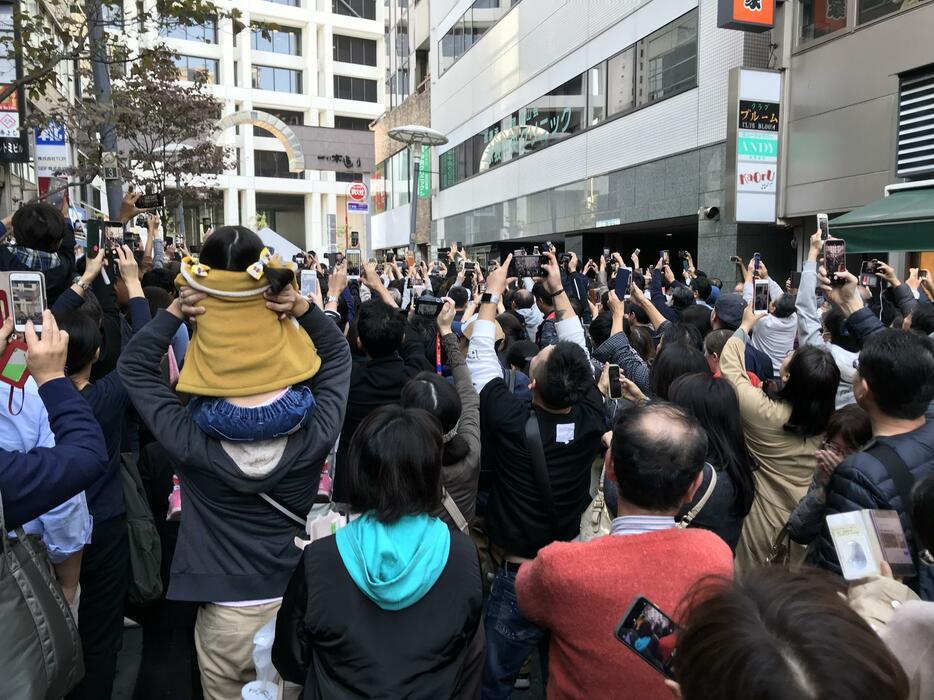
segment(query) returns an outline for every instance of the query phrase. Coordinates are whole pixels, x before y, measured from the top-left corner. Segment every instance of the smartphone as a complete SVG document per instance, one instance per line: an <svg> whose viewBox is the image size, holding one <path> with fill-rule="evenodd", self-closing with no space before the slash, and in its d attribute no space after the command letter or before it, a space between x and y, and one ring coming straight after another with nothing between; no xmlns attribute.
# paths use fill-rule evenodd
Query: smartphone
<svg viewBox="0 0 934 700"><path fill-rule="evenodd" d="M633 253L633 254L637 256L639 255L641 251L640 248L636 248Z"/></svg>
<svg viewBox="0 0 934 700"><path fill-rule="evenodd" d="M124 239L124 225L119 222L105 222L101 222L103 228L105 240L108 249L116 245L122 244Z"/></svg>
<svg viewBox="0 0 934 700"><path fill-rule="evenodd" d="M669 679L674 679L673 666L677 638L681 631L680 627L666 614L645 597L639 596L634 601L617 626L615 636L618 641L630 649L657 671Z"/></svg>
<svg viewBox="0 0 934 700"><path fill-rule="evenodd" d="M802 275L801 271L793 271L790 276L791 286L793 289L797 289L800 287L801 279L801 275Z"/></svg>
<svg viewBox="0 0 934 700"><path fill-rule="evenodd" d="M103 223L99 220L93 219L84 222L86 235L87 244L86 253L89 258L95 258L100 254L101 248Z"/></svg>
<svg viewBox="0 0 934 700"><path fill-rule="evenodd" d="M174 244L174 238L171 236L164 236L164 242L165 246L175 245Z"/></svg>
<svg viewBox="0 0 934 700"><path fill-rule="evenodd" d="M27 354L25 349L14 344L9 344L3 360L0 360L2 367L0 373L6 382L21 389L24 386L29 376L27 362Z"/></svg>
<svg viewBox="0 0 934 700"><path fill-rule="evenodd" d="M929 270L919 270L919 271L918 275L919 279L927 279Z"/></svg>
<svg viewBox="0 0 934 700"><path fill-rule="evenodd" d="M609 391L609 398L614 399L619 399L623 398L622 385L620 380L621 372L619 365L613 364L608 365Z"/></svg>
<svg viewBox="0 0 934 700"><path fill-rule="evenodd" d="M538 246L533 246L532 254L535 255L540 255L540 247Z"/></svg>
<svg viewBox="0 0 934 700"><path fill-rule="evenodd" d="M464 265L464 269L465 273L473 273L476 268L476 262L471 261L467 261Z"/></svg>
<svg viewBox="0 0 934 700"><path fill-rule="evenodd" d="M821 239L826 241L829 237L829 216L825 213L817 213L817 219L818 227L821 233Z"/></svg>
<svg viewBox="0 0 934 700"><path fill-rule="evenodd" d="M609 248L604 248L603 251L603 257L606 262L609 263L611 259L611 252Z"/></svg>
<svg viewBox="0 0 934 700"><path fill-rule="evenodd" d="M40 272L11 272L9 276L12 313L14 320L14 330L21 333L25 331L27 322L32 320L37 334L42 332L42 313L46 309L44 275Z"/></svg>
<svg viewBox="0 0 934 700"><path fill-rule="evenodd" d="M164 206L164 193L160 192L156 193L142 194L137 200L135 206L139 209L146 210L160 208ZM209 222L206 228L210 228L210 222Z"/></svg>
<svg viewBox="0 0 934 700"><path fill-rule="evenodd" d="M763 314L768 312L769 302L769 284L768 280L756 280L754 289L753 310L758 314Z"/></svg>
<svg viewBox="0 0 934 700"><path fill-rule="evenodd" d="M439 298L428 296L416 297L414 308L416 315L431 318L437 318L443 308L444 300Z"/></svg>
<svg viewBox="0 0 934 700"><path fill-rule="evenodd" d="M846 279L838 278L835 273L846 271L846 254L845 243L843 239L827 239L824 244L825 267L832 286L843 286Z"/></svg>
<svg viewBox="0 0 934 700"><path fill-rule="evenodd" d="M615 292L618 299L622 300L630 296L632 277L632 272L631 268L621 267L616 271Z"/></svg>
<svg viewBox="0 0 934 700"><path fill-rule="evenodd" d="M753 257L754 265L754 269L757 273L761 266L761 257L760 253L756 252Z"/></svg>
<svg viewBox="0 0 934 700"><path fill-rule="evenodd" d="M683 270L687 271L688 270L690 269L689 262L686 258L682 262Z"/></svg>
<svg viewBox="0 0 934 700"><path fill-rule="evenodd" d="M535 278L540 277L545 277L547 274L543 266L548 262L547 256L541 255L514 255L511 261L507 275L509 277L516 277L520 279L527 277Z"/></svg>
<svg viewBox="0 0 934 700"><path fill-rule="evenodd" d="M361 250L357 249L347 249L345 252L346 268L349 279L359 279L362 262Z"/></svg>
<svg viewBox="0 0 934 700"><path fill-rule="evenodd" d="M61 209L68 195L68 178L54 177L50 179L48 190L51 194L46 195L45 201L57 209Z"/></svg>
<svg viewBox="0 0 934 700"><path fill-rule="evenodd" d="M859 277L858 284L868 288L875 288L879 286L879 278L877 277L878 267L878 261L871 260L873 261L862 261Z"/></svg>
<svg viewBox="0 0 934 700"><path fill-rule="evenodd" d="M541 251L544 253L550 252L554 252L554 245L550 242L545 242L541 247Z"/></svg>
<svg viewBox="0 0 934 700"><path fill-rule="evenodd" d="M300 274L300 293L305 297L313 296L317 290L318 280L316 271L310 270L302 270Z"/></svg>
<svg viewBox="0 0 934 700"><path fill-rule="evenodd" d="M739 256L733 255L734 256L730 256L730 262L733 263L738 264L742 264L742 260Z"/></svg>
<svg viewBox="0 0 934 700"><path fill-rule="evenodd" d="M663 264L668 264L669 262L669 251L667 250L660 250L659 253L659 257L663 262Z"/></svg>
<svg viewBox="0 0 934 700"><path fill-rule="evenodd" d="M304 267L306 263L306 257L304 253L299 252L292 256L292 262L296 264L300 269Z"/></svg>

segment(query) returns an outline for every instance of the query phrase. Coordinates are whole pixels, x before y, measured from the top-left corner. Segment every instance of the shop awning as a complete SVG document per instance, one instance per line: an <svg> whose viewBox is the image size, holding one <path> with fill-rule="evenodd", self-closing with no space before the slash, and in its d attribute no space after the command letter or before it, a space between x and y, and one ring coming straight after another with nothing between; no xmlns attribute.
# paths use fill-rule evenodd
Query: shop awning
<svg viewBox="0 0 934 700"><path fill-rule="evenodd" d="M831 235L845 239L848 253L856 253L934 250L934 188L896 190L889 195L832 220L830 224Z"/></svg>

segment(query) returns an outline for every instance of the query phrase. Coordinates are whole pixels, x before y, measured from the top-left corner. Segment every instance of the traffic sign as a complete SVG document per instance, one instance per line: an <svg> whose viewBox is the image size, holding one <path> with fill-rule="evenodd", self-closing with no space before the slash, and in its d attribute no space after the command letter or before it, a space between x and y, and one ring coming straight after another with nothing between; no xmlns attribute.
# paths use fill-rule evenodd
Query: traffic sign
<svg viewBox="0 0 934 700"><path fill-rule="evenodd" d="M348 186L347 194L350 199L356 202L366 202L368 195L368 187L362 182L353 182Z"/></svg>

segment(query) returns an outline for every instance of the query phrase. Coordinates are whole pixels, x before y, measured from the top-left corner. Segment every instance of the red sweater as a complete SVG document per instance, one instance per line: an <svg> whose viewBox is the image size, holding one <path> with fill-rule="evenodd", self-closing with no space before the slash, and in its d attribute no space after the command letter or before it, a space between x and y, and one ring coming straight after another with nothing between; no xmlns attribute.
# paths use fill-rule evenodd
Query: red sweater
<svg viewBox="0 0 934 700"><path fill-rule="evenodd" d="M671 693L663 683L663 677L615 638L615 629L634 599L641 594L678 622L678 606L700 578L710 575L732 577L732 551L716 534L700 529L672 529L638 535L606 536L587 543L555 543L541 550L536 559L520 568L516 583L519 607L524 616L550 630L548 698L576 698L625 697L634 700L671 700Z"/></svg>

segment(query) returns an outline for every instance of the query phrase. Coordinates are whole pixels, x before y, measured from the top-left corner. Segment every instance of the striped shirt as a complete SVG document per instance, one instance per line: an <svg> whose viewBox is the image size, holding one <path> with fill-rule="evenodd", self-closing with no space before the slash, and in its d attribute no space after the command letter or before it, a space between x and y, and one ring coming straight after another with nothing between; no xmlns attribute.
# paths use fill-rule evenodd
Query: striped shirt
<svg viewBox="0 0 934 700"><path fill-rule="evenodd" d="M659 516L634 515L630 516L620 516L612 520L610 534L622 536L627 535L636 535L656 531L671 529L676 527L676 522L672 516Z"/></svg>

